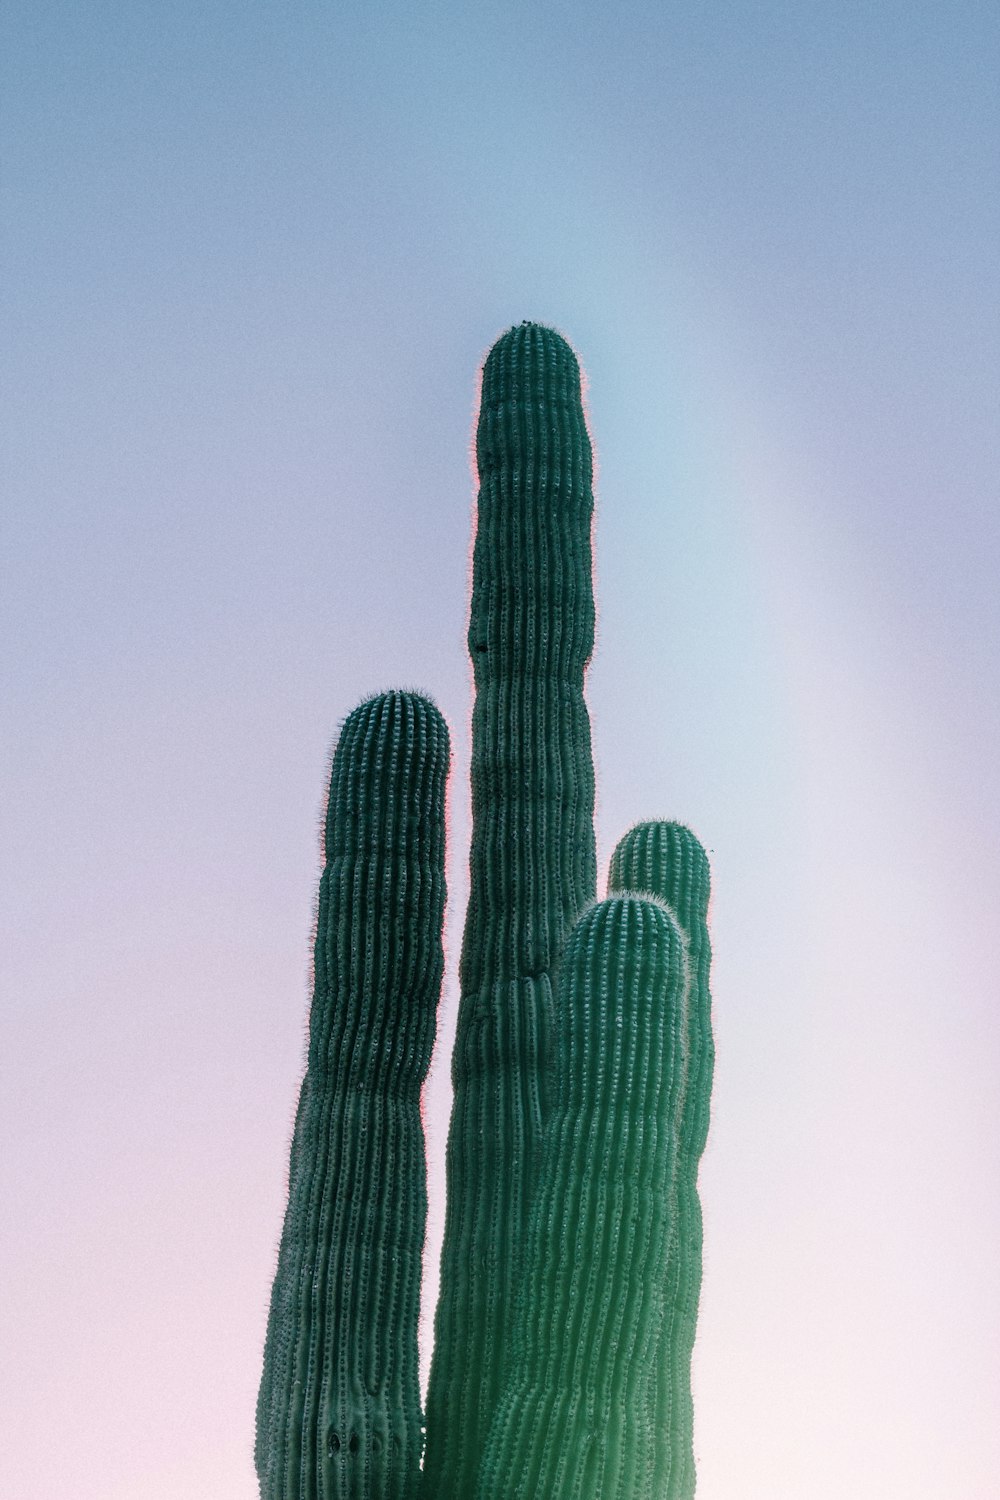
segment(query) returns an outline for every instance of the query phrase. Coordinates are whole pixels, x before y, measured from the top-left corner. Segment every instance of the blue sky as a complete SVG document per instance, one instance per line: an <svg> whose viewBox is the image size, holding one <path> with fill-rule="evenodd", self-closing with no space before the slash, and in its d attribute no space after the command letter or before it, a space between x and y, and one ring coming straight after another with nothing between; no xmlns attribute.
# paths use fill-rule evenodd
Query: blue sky
<svg viewBox="0 0 1000 1500"><path fill-rule="evenodd" d="M718 1080L703 1182L708 1244L696 1376L700 1500L939 1500L989 1500L1000 1488L997 1291L997 681L998 22L987 4L506 5L104 4L12 1L0 19L4 467L2 634L6 692L3 917L5 1216L0 1252L11 1299L0 1336L7 1372L0 1491L35 1500L71 1486L78 1500L236 1499L252 1493L252 1413L305 1021L323 783L337 725L365 692L402 682L434 693L456 734L449 952L457 956L465 884L469 679L464 650L476 370L493 338L525 316L559 326L584 363L598 462L598 646L590 677L602 855L637 816L683 816L714 852ZM432 1212L426 1275L434 1295L455 974L449 974L427 1104Z"/></svg>

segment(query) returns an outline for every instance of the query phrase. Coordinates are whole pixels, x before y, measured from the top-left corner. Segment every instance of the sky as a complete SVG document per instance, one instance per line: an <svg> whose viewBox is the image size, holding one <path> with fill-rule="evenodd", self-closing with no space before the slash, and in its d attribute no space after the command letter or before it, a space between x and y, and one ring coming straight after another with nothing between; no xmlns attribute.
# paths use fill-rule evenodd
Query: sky
<svg viewBox="0 0 1000 1500"><path fill-rule="evenodd" d="M717 1074L702 1185L707 1251L694 1375L700 1500L992 1500L1000 1491L1000 1016L997 951L1000 676L997 473L1000 16L986 0L754 0L375 4L8 0L0 17L0 124L3 471L0 638L6 711L2 728L0 1306L0 1493L14 1500L242 1500L253 1495L253 1410L306 1025L325 780L338 725L366 693L401 684L431 692L453 726L447 975L426 1105L430 1204L422 1355L427 1368L441 1229L457 960L467 880L470 674L465 653L476 374L493 339L524 317L557 326L580 354L597 457L598 643L588 681L598 780L599 860L638 817L681 817L711 850Z"/></svg>

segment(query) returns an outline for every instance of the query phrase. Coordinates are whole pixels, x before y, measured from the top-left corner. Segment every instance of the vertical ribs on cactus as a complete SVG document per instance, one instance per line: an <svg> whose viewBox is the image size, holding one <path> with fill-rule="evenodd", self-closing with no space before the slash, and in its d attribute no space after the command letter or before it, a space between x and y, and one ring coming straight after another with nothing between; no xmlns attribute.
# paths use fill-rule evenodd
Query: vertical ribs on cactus
<svg viewBox="0 0 1000 1500"><path fill-rule="evenodd" d="M657 1449L654 1465L664 1500L689 1500L695 1489L691 1365L702 1276L702 1215L697 1186L698 1165L707 1140L714 1060L709 979L711 953L707 922L711 877L706 853L690 829L676 822L646 822L637 825L622 837L611 858L608 891L644 891L662 899L672 910L689 944L690 992L683 1045L686 1055L686 1081L678 1123L678 1169L672 1211L672 1240L662 1292L663 1312L660 1337L651 1357L656 1379L653 1396L656 1419Z"/></svg>
<svg viewBox="0 0 1000 1500"><path fill-rule="evenodd" d="M470 893L461 960L461 994L452 1064L454 1100L447 1150L447 1206L427 1411L427 1446L422 1493L428 1500L470 1500L497 1402L553 1080L556 967L569 929L595 891L594 778L583 679L594 637L591 542L592 462L576 358L564 339L549 329L527 324L512 329L495 344L484 365L476 445L479 481L469 638L474 674Z"/></svg>
<svg viewBox="0 0 1000 1500"><path fill-rule="evenodd" d="M346 721L333 762L307 1065L291 1149L288 1205L273 1289L258 1406L256 1457L262 1500L691 1500L695 1485L690 1367L701 1284L702 1220L696 1180L708 1127L713 1065L707 917L709 862L692 832L676 822L636 824L613 853L606 901L596 902L593 763L584 679L594 640L592 459L576 356L558 332L525 322L500 337L484 363L476 441L479 484L468 644L474 671L471 776L473 822L446 1166L446 1215L423 1452L417 1369L417 1312L427 1197L419 1098L431 1052L443 964L445 724L428 700L398 691L365 701Z"/></svg>
<svg viewBox="0 0 1000 1500"><path fill-rule="evenodd" d="M477 1500L533 1500L542 1496L619 1500L661 1494L664 1475L656 1470L658 1412L651 1363L662 1319L678 1165L678 1119L685 1080L688 971L685 941L670 910L654 899L621 894L586 911L570 935L557 993L558 1081L546 1132L541 1177L532 1212L506 1384L480 1470Z"/></svg>
<svg viewBox="0 0 1000 1500"><path fill-rule="evenodd" d="M433 1044L443 967L445 788L449 759L448 729L433 703L414 694L391 692L361 703L343 725L332 766L315 948L315 976L307 1064L292 1142L288 1204L273 1289L258 1404L256 1458L262 1500L329 1500L343 1496L411 1500L417 1483L422 1441L416 1330L427 1206L420 1094Z"/></svg>

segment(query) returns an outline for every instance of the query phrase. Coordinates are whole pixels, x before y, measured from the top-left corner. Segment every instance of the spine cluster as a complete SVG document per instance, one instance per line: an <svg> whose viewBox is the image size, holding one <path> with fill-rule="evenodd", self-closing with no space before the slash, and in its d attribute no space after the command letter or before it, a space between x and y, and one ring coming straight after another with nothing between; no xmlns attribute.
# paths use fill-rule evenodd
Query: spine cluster
<svg viewBox="0 0 1000 1500"><path fill-rule="evenodd" d="M413 1500L418 1479L422 1439L416 1334L427 1197L419 1094L431 1057L443 966L445 789L450 750L445 722L433 704L415 695L394 691L365 702L346 720L334 755L326 823L326 862L320 888L307 1068L299 1100L290 1159L289 1197L272 1296L257 1414L256 1461L262 1500Z"/></svg>

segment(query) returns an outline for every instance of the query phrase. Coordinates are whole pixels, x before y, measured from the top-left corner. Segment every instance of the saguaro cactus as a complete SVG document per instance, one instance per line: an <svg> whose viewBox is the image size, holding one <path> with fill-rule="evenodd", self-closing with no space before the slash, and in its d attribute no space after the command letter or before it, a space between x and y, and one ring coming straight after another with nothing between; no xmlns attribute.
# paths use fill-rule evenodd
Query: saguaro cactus
<svg viewBox="0 0 1000 1500"><path fill-rule="evenodd" d="M537 1497L579 1497L583 1500L629 1500L661 1492L666 1475L656 1465L658 1411L652 1358L662 1319L678 1165L678 1123L687 1062L684 1046L688 987L686 943L669 909L648 898L620 895L592 908L580 919L569 940L556 1006L560 1065L554 1110L546 1133L541 1182L536 1192L505 1391L482 1463L476 1495L482 1500L533 1500Z"/></svg>
<svg viewBox="0 0 1000 1500"><path fill-rule="evenodd" d="M591 549L592 465L576 358L553 331L528 324L511 330L494 346L485 362L476 448L480 480L469 636L477 692L473 712L471 889L462 951L460 1004L452 1066L454 1101L447 1157L447 1211L428 1405L428 1432L422 1493L429 1500L469 1500L501 1388L503 1365L554 1075L553 984L569 926L595 891L594 780L583 674L593 646L594 614Z"/></svg>
<svg viewBox="0 0 1000 1500"><path fill-rule="evenodd" d="M687 1500L695 1489L691 1365L702 1276L702 1216L697 1187L698 1164L707 1140L714 1059L709 981L711 951L707 923L710 881L707 854L689 828L674 822L648 822L637 825L622 838L612 856L609 875L610 891L643 890L662 898L673 911L689 942L690 992L683 1045L686 1056L686 1082L678 1124L678 1168L673 1209L672 1241L662 1290L663 1312L660 1335L651 1360L655 1375L654 1405L657 1437L656 1471L663 1479L663 1500Z"/></svg>
<svg viewBox="0 0 1000 1500"><path fill-rule="evenodd" d="M320 886L308 1059L293 1136L287 1211L274 1284L258 1403L256 1457L262 1500L358 1500L375 1496L401 1500L414 1494L422 1447L416 1335L427 1196L419 1093L430 1061L443 966L444 798L449 749L446 725L434 705L416 695L394 692L364 702L345 722L334 757L326 824L326 862Z"/></svg>
<svg viewBox="0 0 1000 1500"><path fill-rule="evenodd" d="M576 358L553 330L523 323L498 340L485 362L476 449L480 476L469 641L474 670L471 884L460 968L461 994L452 1072L455 1094L447 1157L447 1208L422 1472L416 1376L416 1295L426 1207L418 1096L429 1058L440 977L446 730L431 704L393 693L364 704L347 721L333 763L309 1056L292 1145L289 1202L273 1293L258 1411L257 1465L264 1500L691 1500L694 1488L689 1370L701 1276L701 1218L695 1179L707 1129L712 1067L706 916L708 863L692 833L677 824L639 824L614 851L607 901L595 905L594 778L583 683L595 631L591 573L592 463Z"/></svg>

